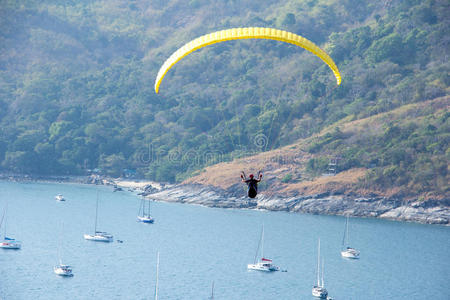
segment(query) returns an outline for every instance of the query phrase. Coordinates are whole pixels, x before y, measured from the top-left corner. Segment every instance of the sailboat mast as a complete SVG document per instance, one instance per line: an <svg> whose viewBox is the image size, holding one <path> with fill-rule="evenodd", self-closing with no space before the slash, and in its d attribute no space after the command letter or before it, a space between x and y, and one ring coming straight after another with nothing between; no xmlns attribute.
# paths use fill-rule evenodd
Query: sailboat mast
<svg viewBox="0 0 450 300"><path fill-rule="evenodd" d="M346 217L346 222L345 226L344 231L342 242L342 251L345 247L346 243L346 239L347 225L348 220Z"/></svg>
<svg viewBox="0 0 450 300"><path fill-rule="evenodd" d="M4 212L2 219L2 224L3 222L3 216L4 218L5 223L4 226L4 239L6 239L6 232L7 218L8 202L7 200Z"/></svg>
<svg viewBox="0 0 450 300"><path fill-rule="evenodd" d="M318 244L318 255L317 272L317 286L320 286L320 280L319 282L320 276L320 239L319 237Z"/></svg>
<svg viewBox="0 0 450 300"><path fill-rule="evenodd" d="M62 265L61 252L62 240L63 224L62 222L61 225L60 231L59 235L58 240L58 245L57 252L59 261L59 265Z"/></svg>
<svg viewBox="0 0 450 300"><path fill-rule="evenodd" d="M98 210L98 206L99 196L99 192L97 191L96 207L95 223L95 227L94 234L95 236L97 232L97 226Z"/></svg>
<svg viewBox="0 0 450 300"><path fill-rule="evenodd" d="M159 250L157 253L157 261L156 278L155 291L155 295L154 299L157 300L158 298L158 289L159 273Z"/></svg>
<svg viewBox="0 0 450 300"><path fill-rule="evenodd" d="M346 229L346 244L348 247L349 243L349 217L347 214Z"/></svg>
<svg viewBox="0 0 450 300"><path fill-rule="evenodd" d="M262 240L264 229L264 225L261 233L261 236L259 240L257 250L255 254L254 260L254 264L258 263L257 262L258 255Z"/></svg>
<svg viewBox="0 0 450 300"><path fill-rule="evenodd" d="M151 206L150 199L146 200L148 201L148 212L147 216L150 217L151 213L151 209L150 204Z"/></svg>
<svg viewBox="0 0 450 300"><path fill-rule="evenodd" d="M264 258L264 225L263 223L262 229L261 244L261 257Z"/></svg>
<svg viewBox="0 0 450 300"><path fill-rule="evenodd" d="M146 216L147 212L146 211L146 201L147 200L143 199L143 216Z"/></svg>
<svg viewBox="0 0 450 300"><path fill-rule="evenodd" d="M321 287L324 287L324 259L322 259L322 270L321 283Z"/></svg>
<svg viewBox="0 0 450 300"><path fill-rule="evenodd" d="M6 211L6 208L3 212L2 217L0 223L0 229L1 227L2 226Z"/></svg>
<svg viewBox="0 0 450 300"><path fill-rule="evenodd" d="M210 299L213 300L214 298L214 280L212 283L211 294L211 295Z"/></svg>
<svg viewBox="0 0 450 300"><path fill-rule="evenodd" d="M7 211L8 207L6 205L5 213L5 217L4 232L4 239L8 238L6 236L6 232L7 218Z"/></svg>

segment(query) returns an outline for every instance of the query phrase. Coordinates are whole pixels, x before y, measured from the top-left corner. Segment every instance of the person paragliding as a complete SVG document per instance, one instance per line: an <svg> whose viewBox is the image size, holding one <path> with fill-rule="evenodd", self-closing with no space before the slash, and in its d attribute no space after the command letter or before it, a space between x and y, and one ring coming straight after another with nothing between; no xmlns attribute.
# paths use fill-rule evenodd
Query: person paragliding
<svg viewBox="0 0 450 300"><path fill-rule="evenodd" d="M257 195L258 184L261 180L263 175L262 174L260 170L258 173L257 179L255 179L253 174L250 174L248 180L244 172L242 170L241 176L242 182L245 182L248 186L248 197L251 198L255 198Z"/></svg>

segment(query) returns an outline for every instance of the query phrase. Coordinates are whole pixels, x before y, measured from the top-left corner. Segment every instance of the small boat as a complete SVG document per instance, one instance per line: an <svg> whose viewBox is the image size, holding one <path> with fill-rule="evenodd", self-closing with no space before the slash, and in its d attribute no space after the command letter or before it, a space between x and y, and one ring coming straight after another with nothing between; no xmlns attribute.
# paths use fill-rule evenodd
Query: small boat
<svg viewBox="0 0 450 300"><path fill-rule="evenodd" d="M55 200L58 201L66 201L62 194L59 194L55 196Z"/></svg>
<svg viewBox="0 0 450 300"><path fill-rule="evenodd" d="M341 256L345 258L355 259L359 259L360 253L359 251L349 246L349 229L348 231L349 218L347 214L346 222L343 239L342 242Z"/></svg>
<svg viewBox="0 0 450 300"><path fill-rule="evenodd" d="M6 213L7 209L6 207L3 213L2 218L0 222L0 229L3 224L3 220L5 220L3 238L0 242L0 248L5 249L9 249L16 250L21 249L21 241L16 240L13 238L7 237L6 234Z"/></svg>
<svg viewBox="0 0 450 300"><path fill-rule="evenodd" d="M61 276L65 276L69 277L73 276L72 267L68 265L64 265L60 263L59 265L54 267L54 273Z"/></svg>
<svg viewBox="0 0 450 300"><path fill-rule="evenodd" d="M84 234L84 239L89 240L103 242L112 242L113 240L113 235L110 234L106 232L96 231L95 230L95 234Z"/></svg>
<svg viewBox="0 0 450 300"><path fill-rule="evenodd" d="M142 198L140 207L137 218L139 222L148 223L154 223L154 218L151 216L150 211L150 200L147 200L143 199ZM147 209L146 208L146 202L148 202Z"/></svg>
<svg viewBox="0 0 450 300"><path fill-rule="evenodd" d="M16 250L21 249L21 241L18 241L12 238L10 238L5 236L3 240L0 243L0 248L7 249L12 249Z"/></svg>
<svg viewBox="0 0 450 300"><path fill-rule="evenodd" d="M84 234L84 239L93 241L104 242L112 242L113 240L113 235L110 234L106 232L100 231L97 230L98 209L98 192L97 194L96 209L95 222L94 233L92 234Z"/></svg>
<svg viewBox="0 0 450 300"><path fill-rule="evenodd" d="M328 292L324 286L323 271L324 264L322 260L322 272L321 283L320 280L320 240L319 238L318 247L318 254L317 273L317 284L313 287L312 291L312 295L315 297L322 299L327 299L328 293Z"/></svg>
<svg viewBox="0 0 450 300"><path fill-rule="evenodd" d="M247 266L248 270L254 270L267 272L278 271L280 270L280 268L272 263L272 260L264 257L263 247L264 241L264 225L262 228L261 238L260 238L256 254L254 259L254 263ZM261 246L261 258L258 262L257 259L258 255L260 246Z"/></svg>

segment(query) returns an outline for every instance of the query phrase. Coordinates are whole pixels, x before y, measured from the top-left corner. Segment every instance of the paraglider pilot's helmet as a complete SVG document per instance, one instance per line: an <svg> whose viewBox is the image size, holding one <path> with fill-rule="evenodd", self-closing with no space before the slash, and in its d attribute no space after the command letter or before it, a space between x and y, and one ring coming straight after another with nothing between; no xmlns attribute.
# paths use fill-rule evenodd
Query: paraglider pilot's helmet
<svg viewBox="0 0 450 300"><path fill-rule="evenodd" d="M250 179L253 179L254 175L252 174L249 175Z"/></svg>

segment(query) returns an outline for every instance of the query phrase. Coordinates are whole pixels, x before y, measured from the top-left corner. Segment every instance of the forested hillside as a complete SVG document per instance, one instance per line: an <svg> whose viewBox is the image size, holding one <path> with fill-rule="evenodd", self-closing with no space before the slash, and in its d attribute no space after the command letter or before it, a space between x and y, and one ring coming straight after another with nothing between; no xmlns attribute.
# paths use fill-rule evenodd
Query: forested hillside
<svg viewBox="0 0 450 300"><path fill-rule="evenodd" d="M364 166L376 184L404 185L414 179L400 180L404 171L410 175L418 168L426 178L440 171L439 193L446 193L449 152L448 98L444 98L444 110L432 111L411 123L393 118L378 129L375 139L351 140L344 137L341 128L346 123L391 111L405 105L427 101L450 94L450 3L446 0L373 1L365 0L299 0L274 1L231 0L217 1L195 0L150 1L146 0L124 1L61 0L29 1L0 0L0 171L30 174L86 174L95 169L112 176L121 176L127 168L127 173L159 181L181 181L207 165L274 149L314 136L329 126L335 130L317 139L307 151L324 154L310 161L307 170L311 178L323 172L330 155L340 154L340 171ZM249 26L272 27L293 32L309 39L327 51L340 69L344 81L338 87L330 69L313 54L294 46L274 41L255 40L235 41L213 45L191 54L169 71L161 86L160 94L154 94L153 85L158 69L175 50L194 38L217 30ZM370 143L380 143L373 154Z"/></svg>
<svg viewBox="0 0 450 300"><path fill-rule="evenodd" d="M254 171L263 170L264 176L261 193L268 196L291 196L337 195L382 197L409 200L440 200L448 205L450 197L448 165L448 135L450 131L449 112L450 96L428 101L405 105L391 111L352 121L344 120L322 130L319 134L303 139L284 147L229 162L218 164L208 167L186 181L186 183L196 183L209 186L214 186L231 194L235 193L242 194L243 185L238 180L238 170Z"/></svg>

